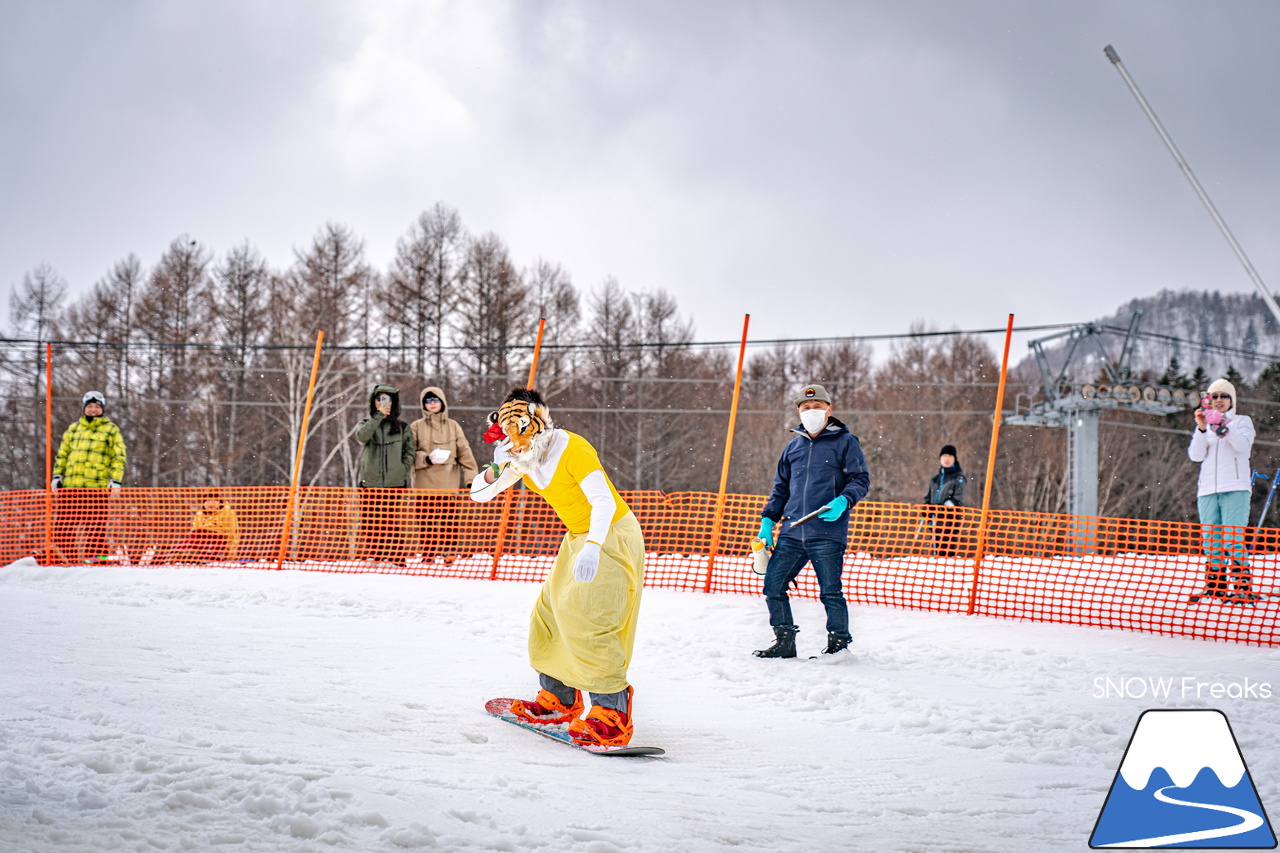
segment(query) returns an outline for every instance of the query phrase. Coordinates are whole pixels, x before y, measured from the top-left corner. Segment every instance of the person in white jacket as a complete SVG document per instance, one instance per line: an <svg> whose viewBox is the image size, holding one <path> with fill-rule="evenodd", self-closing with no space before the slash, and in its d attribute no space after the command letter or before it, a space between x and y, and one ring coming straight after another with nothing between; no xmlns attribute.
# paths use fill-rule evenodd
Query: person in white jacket
<svg viewBox="0 0 1280 853"><path fill-rule="evenodd" d="M1197 505L1207 559L1205 590L1189 597L1194 604L1204 597L1221 598L1241 603L1258 599L1250 590L1250 568L1245 558L1243 531L1226 531L1225 527L1243 528L1248 522L1251 493L1251 475L1250 454L1256 432L1251 418L1236 413L1236 388L1224 377L1212 383L1208 390L1211 409L1222 414L1222 425L1211 424L1204 408L1195 411L1196 426L1188 450L1189 459L1200 464Z"/></svg>

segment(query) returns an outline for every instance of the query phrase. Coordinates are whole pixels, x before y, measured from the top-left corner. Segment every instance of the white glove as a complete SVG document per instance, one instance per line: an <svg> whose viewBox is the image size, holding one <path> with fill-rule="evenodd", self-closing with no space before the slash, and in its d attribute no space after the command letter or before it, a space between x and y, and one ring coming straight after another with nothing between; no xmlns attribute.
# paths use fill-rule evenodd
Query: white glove
<svg viewBox="0 0 1280 853"><path fill-rule="evenodd" d="M444 463L451 457L451 451L441 448L436 448L428 454L430 460L433 465L439 465Z"/></svg>
<svg viewBox="0 0 1280 853"><path fill-rule="evenodd" d="M120 482L114 479L109 479L109 488L113 491L119 490L123 486Z"/></svg>
<svg viewBox="0 0 1280 853"><path fill-rule="evenodd" d="M487 502L515 483L520 479L520 474L510 463L500 466L500 473L494 483L487 483L485 479L486 472L492 469L490 465L481 466L480 471L472 481L470 489L470 497L477 502Z"/></svg>
<svg viewBox="0 0 1280 853"><path fill-rule="evenodd" d="M574 575L577 580L586 583L590 583L596 575L598 570L601 546L593 542L588 541L579 554L574 565Z"/></svg>
<svg viewBox="0 0 1280 853"><path fill-rule="evenodd" d="M63 480L63 475L53 475L51 482L51 489L56 490L60 488L62 484Z"/></svg>
<svg viewBox="0 0 1280 853"><path fill-rule="evenodd" d="M953 501L951 500L947 500L949 501L944 502L944 506L946 506L950 507L955 505Z"/></svg>

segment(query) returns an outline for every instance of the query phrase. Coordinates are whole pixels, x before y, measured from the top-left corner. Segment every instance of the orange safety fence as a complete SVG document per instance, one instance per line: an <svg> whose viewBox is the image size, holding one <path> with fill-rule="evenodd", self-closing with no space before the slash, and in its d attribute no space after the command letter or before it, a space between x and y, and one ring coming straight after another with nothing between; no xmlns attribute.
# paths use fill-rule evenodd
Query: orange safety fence
<svg viewBox="0 0 1280 853"><path fill-rule="evenodd" d="M983 559L976 559L980 510L864 501L852 511L844 574L846 598L855 603L1111 628L1273 646L1278 644L1280 532L1273 528L1203 527L1197 524L991 510L988 514ZM539 496L520 487L487 504L473 503L465 491L299 488L281 566L286 569L338 572L370 572L540 582L550 565L565 531L557 516ZM5 564L33 555L44 564L99 562L153 566L174 564L275 569L290 495L287 487L225 487L212 497L208 488L60 490L54 494L51 528L46 523L46 491L0 492L0 560ZM717 501L716 493L624 492L645 533L647 587L759 595L762 580L750 570L749 541L757 530L765 496L726 495L717 560L708 560ZM800 576L796 595L818 598L815 576L808 570ZM1231 595L1189 602L1210 583ZM499 524L508 504L506 528Z"/></svg>

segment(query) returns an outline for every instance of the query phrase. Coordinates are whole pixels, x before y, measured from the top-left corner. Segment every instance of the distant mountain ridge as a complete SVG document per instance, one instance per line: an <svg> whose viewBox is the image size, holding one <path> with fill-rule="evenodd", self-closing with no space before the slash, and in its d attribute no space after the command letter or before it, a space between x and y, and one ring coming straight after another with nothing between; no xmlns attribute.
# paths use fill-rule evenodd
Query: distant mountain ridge
<svg viewBox="0 0 1280 853"><path fill-rule="evenodd" d="M1231 366L1251 383L1270 362L1280 361L1280 326L1258 294L1163 290L1156 295L1132 300L1122 305L1115 313L1095 321L1100 325L1128 328L1130 313L1142 311L1138 337L1130 360L1134 374L1158 378L1168 366L1171 358L1177 358L1182 374L1191 375L1200 366L1211 377L1223 376ZM1094 347L1078 351L1070 373L1079 381L1094 379L1098 371L1098 358ZM1118 360L1123 334L1108 334L1103 337L1104 347L1112 360ZM1052 363L1059 368L1065 352L1065 343L1045 347Z"/></svg>
<svg viewBox="0 0 1280 853"><path fill-rule="evenodd" d="M1188 344L1140 339L1135 349L1132 361L1135 371L1149 370L1159 375L1168 364L1170 357L1176 356L1187 374L1199 365L1211 376L1222 376L1232 366L1251 382L1270 362L1280 360L1280 327L1259 294L1163 290L1155 296L1136 299L1120 306L1116 318L1135 311L1143 311L1139 331L1164 335L1192 342ZM1215 352L1214 345L1259 354L1252 358L1233 353Z"/></svg>

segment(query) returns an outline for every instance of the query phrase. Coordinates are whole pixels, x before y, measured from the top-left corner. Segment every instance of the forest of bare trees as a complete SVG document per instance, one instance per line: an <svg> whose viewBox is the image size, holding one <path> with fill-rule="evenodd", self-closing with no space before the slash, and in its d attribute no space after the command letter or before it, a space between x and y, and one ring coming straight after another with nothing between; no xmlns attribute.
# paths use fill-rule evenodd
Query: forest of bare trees
<svg viewBox="0 0 1280 853"><path fill-rule="evenodd" d="M498 234L470 234L456 211L440 203L410 223L385 271L368 262L361 238L340 224L324 225L285 269L275 269L247 242L218 253L183 234L150 266L130 254L74 301L66 282L47 264L30 271L12 291L8 335L0 344L5 440L1 444L0 489L43 488L45 343L53 342L54 445L77 412L81 392L91 388L106 392L109 416L124 430L130 455L126 486L268 485L290 482L318 329L325 337L302 469L302 484L353 485L360 452L352 437L375 381L400 386L408 420L421 387L439 384L482 459L485 418L511 386L525 382L539 317L547 320L537 382L558 423L590 438L619 489L715 491L719 483L737 347L700 344L674 296L661 290L634 293L612 278L583 293L560 265L542 258L520 266ZM992 340L940 331L921 324L877 355L864 340L783 343L748 349L728 487L733 493L767 493L779 452L795 422L792 395L805 382L823 382L835 397L836 412L860 438L872 472L872 500L920 502L943 443L958 446L975 504L981 498L1000 365ZM1195 467L1184 456L1189 415L1156 419L1113 413L1103 419L1100 503L1104 515L1193 520ZM1004 427L991 495L993 507L1065 512L1065 436L1060 430ZM1261 427L1254 467L1273 472L1280 456L1280 366L1272 364L1252 386L1236 375L1245 409ZM1196 388L1204 375L1186 376L1175 359L1162 379ZM1022 369L1011 375L1011 390L1034 391L1036 378Z"/></svg>

